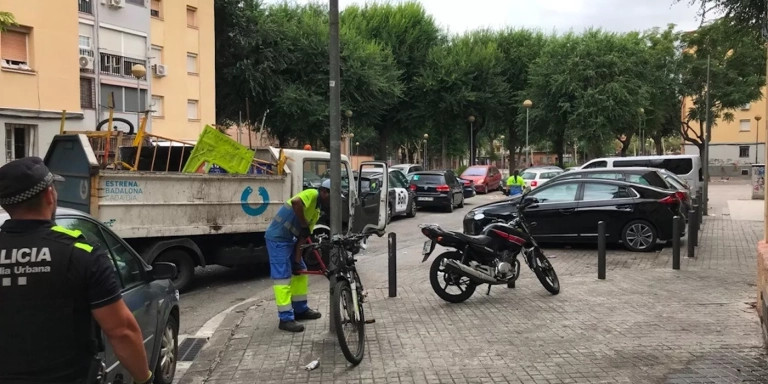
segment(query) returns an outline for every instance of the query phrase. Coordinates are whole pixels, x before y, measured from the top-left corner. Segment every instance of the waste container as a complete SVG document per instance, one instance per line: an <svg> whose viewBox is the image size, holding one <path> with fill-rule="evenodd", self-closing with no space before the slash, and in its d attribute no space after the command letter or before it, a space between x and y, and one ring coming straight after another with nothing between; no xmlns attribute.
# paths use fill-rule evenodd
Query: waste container
<svg viewBox="0 0 768 384"><path fill-rule="evenodd" d="M765 199L765 164L752 164L752 177L751 181L752 191L752 199Z"/></svg>

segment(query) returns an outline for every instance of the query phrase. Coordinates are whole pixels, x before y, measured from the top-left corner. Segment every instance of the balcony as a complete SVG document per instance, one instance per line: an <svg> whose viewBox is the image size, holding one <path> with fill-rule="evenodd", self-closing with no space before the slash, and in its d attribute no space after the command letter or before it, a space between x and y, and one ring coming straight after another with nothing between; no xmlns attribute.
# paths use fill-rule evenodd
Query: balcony
<svg viewBox="0 0 768 384"><path fill-rule="evenodd" d="M93 0L78 0L78 8L79 12L93 15Z"/></svg>
<svg viewBox="0 0 768 384"><path fill-rule="evenodd" d="M147 62L144 60L132 58L101 52L100 55L100 72L102 75L106 75L132 79L135 79L131 72L133 65L140 64L147 67Z"/></svg>

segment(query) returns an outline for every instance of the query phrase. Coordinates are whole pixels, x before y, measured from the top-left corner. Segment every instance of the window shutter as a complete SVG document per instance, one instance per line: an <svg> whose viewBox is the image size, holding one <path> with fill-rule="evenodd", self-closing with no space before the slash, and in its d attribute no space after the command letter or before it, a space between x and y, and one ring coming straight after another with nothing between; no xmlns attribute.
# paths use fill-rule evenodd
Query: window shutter
<svg viewBox="0 0 768 384"><path fill-rule="evenodd" d="M187 8L187 25L190 26L196 26L196 9L192 8Z"/></svg>
<svg viewBox="0 0 768 384"><path fill-rule="evenodd" d="M21 62L27 63L27 33L22 32L7 30L0 35L0 58L5 60Z"/></svg>

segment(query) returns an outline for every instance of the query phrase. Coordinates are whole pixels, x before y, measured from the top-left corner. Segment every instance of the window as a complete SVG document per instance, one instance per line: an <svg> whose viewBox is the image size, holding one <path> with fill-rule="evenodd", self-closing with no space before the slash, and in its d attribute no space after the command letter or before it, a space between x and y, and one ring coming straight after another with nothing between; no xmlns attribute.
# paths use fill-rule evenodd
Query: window
<svg viewBox="0 0 768 384"><path fill-rule="evenodd" d="M627 175L627 181L633 183L644 185L651 185L651 184L646 178L641 175L633 174L629 174L631 175Z"/></svg>
<svg viewBox="0 0 768 384"><path fill-rule="evenodd" d="M648 160L618 160L614 161L614 167L647 167L648 165Z"/></svg>
<svg viewBox="0 0 768 384"><path fill-rule="evenodd" d="M186 63L188 75L189 74L196 74L198 73L197 62L197 54L191 53L187 53L187 65Z"/></svg>
<svg viewBox="0 0 768 384"><path fill-rule="evenodd" d="M6 157L6 162L30 156L36 156L37 154L36 148L37 132L37 125L18 124L6 123L5 125Z"/></svg>
<svg viewBox="0 0 768 384"><path fill-rule="evenodd" d="M188 100L187 107L187 115L189 120L199 120L198 107L198 101L196 100Z"/></svg>
<svg viewBox="0 0 768 384"><path fill-rule="evenodd" d="M750 150L750 146L739 146L739 157L742 158L749 158L750 156L749 154Z"/></svg>
<svg viewBox="0 0 768 384"><path fill-rule="evenodd" d="M151 49L150 59L153 64L161 64L164 62L163 59L163 49L162 47L153 45Z"/></svg>
<svg viewBox="0 0 768 384"><path fill-rule="evenodd" d="M80 78L80 100L81 108L95 109L95 98L94 79L86 78Z"/></svg>
<svg viewBox="0 0 768 384"><path fill-rule="evenodd" d="M693 169L693 160L690 158L680 158L676 159L665 159L660 161L656 160L652 161L650 167L655 168L659 168L664 169L668 171L677 175L686 175L690 173Z"/></svg>
<svg viewBox="0 0 768 384"><path fill-rule="evenodd" d="M139 110L144 111L146 108L146 90L142 89L138 100L137 101L136 88L127 88L104 84L100 85L101 92L100 105L107 107L109 106L109 95L112 94L114 98L115 112L137 112L136 102L141 102Z"/></svg>
<svg viewBox="0 0 768 384"><path fill-rule="evenodd" d="M118 274L124 289L127 289L143 283L143 265L138 259L124 243L116 238L111 233L103 233L110 253L114 260Z"/></svg>
<svg viewBox="0 0 768 384"><path fill-rule="evenodd" d="M740 131L744 132L745 131L750 131L751 120L749 119L741 119L739 122Z"/></svg>
<svg viewBox="0 0 768 384"><path fill-rule="evenodd" d="M89 36L79 35L79 48L86 49L91 49L91 37Z"/></svg>
<svg viewBox="0 0 768 384"><path fill-rule="evenodd" d="M314 188L319 188L323 180L329 177L329 168L330 164L329 160L304 160L303 165L303 189ZM342 164L341 175L342 178L341 183L341 187L344 194L348 193L349 185L349 180L346 168Z"/></svg>
<svg viewBox="0 0 768 384"><path fill-rule="evenodd" d="M186 13L187 19L187 25L188 27L197 28L196 15L196 13L197 9L193 7L187 7Z"/></svg>
<svg viewBox="0 0 768 384"><path fill-rule="evenodd" d="M144 7L143 6L145 5L144 0L126 0L126 2L132 4L140 6Z"/></svg>
<svg viewBox="0 0 768 384"><path fill-rule="evenodd" d="M408 188L408 187L410 183L409 181L402 172L397 171L390 172L390 174L394 176L399 182L402 186L402 188Z"/></svg>
<svg viewBox="0 0 768 384"><path fill-rule="evenodd" d="M29 35L27 32L16 30L6 30L0 34L0 55L1 63L3 67L19 69L25 69L29 70L28 53L28 39Z"/></svg>
<svg viewBox="0 0 768 384"><path fill-rule="evenodd" d="M617 173L593 173L591 174L586 174L587 178L598 179L602 179L617 180L619 179L621 175Z"/></svg>
<svg viewBox="0 0 768 384"><path fill-rule="evenodd" d="M584 169L601 168L606 168L607 166L607 162L605 161L596 161L591 163L590 163L583 167Z"/></svg>
<svg viewBox="0 0 768 384"><path fill-rule="evenodd" d="M751 103L747 103L741 106L740 107L741 110L749 110L751 106Z"/></svg>
<svg viewBox="0 0 768 384"><path fill-rule="evenodd" d="M586 183L584 186L584 190L583 201L592 201L607 200L625 198L629 198L630 196L625 188L616 185L612 185L595 183Z"/></svg>
<svg viewBox="0 0 768 384"><path fill-rule="evenodd" d="M163 117L164 115L164 97L162 96L152 95L152 103L150 107L153 110L152 115L154 117Z"/></svg>
<svg viewBox="0 0 768 384"><path fill-rule="evenodd" d="M578 182L572 182L570 183L566 183L538 189L531 193L531 196L536 197L540 203L571 202L576 201L576 193L578 189Z"/></svg>
<svg viewBox="0 0 768 384"><path fill-rule="evenodd" d="M150 9L150 13L152 17L161 18L161 7L160 0L151 0Z"/></svg>

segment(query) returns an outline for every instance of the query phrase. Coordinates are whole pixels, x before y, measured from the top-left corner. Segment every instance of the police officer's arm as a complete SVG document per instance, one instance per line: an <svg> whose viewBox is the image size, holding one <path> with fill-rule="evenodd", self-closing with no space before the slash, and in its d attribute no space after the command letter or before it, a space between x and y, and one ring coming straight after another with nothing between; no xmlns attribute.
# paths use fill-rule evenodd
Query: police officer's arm
<svg viewBox="0 0 768 384"><path fill-rule="evenodd" d="M95 250L86 256L80 251L80 255L87 263L86 279L87 283L88 297L91 308L92 315L103 331L121 363L137 382L143 382L149 379L150 371L140 328L135 318L122 299L121 288L117 280L114 264L106 253Z"/></svg>

